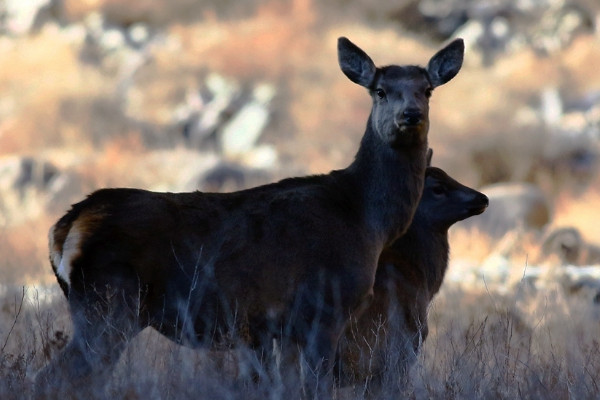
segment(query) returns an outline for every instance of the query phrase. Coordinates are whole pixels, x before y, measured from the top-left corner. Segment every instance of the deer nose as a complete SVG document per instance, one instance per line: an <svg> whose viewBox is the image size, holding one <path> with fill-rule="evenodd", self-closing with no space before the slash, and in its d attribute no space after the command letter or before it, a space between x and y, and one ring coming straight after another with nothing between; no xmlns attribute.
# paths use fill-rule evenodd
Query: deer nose
<svg viewBox="0 0 600 400"><path fill-rule="evenodd" d="M481 193L477 193L477 195L474 203L470 208L469 212L473 215L477 215L483 213L485 210L489 205L489 198L485 195Z"/></svg>
<svg viewBox="0 0 600 400"><path fill-rule="evenodd" d="M420 110L416 109L407 109L402 113L403 118L403 122L408 125L416 125L420 123L422 119L422 114Z"/></svg>

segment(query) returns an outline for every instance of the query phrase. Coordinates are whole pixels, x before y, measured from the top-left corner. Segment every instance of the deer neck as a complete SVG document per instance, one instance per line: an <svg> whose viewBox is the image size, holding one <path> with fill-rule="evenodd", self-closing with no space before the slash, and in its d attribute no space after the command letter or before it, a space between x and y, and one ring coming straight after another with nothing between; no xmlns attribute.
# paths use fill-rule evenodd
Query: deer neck
<svg viewBox="0 0 600 400"><path fill-rule="evenodd" d="M444 279L448 264L449 258L448 229L438 229L422 219L417 211L412 224L400 241L393 244L390 249L404 255L408 264L414 267L414 272L422 276L418 281L426 288L430 299L438 292Z"/></svg>
<svg viewBox="0 0 600 400"><path fill-rule="evenodd" d="M348 169L354 181L356 192L361 194L363 215L372 235L378 236L383 246L388 245L408 229L423 190L426 163L427 139L418 141L408 146L393 148L378 138L372 127L370 116L366 131L354 161Z"/></svg>

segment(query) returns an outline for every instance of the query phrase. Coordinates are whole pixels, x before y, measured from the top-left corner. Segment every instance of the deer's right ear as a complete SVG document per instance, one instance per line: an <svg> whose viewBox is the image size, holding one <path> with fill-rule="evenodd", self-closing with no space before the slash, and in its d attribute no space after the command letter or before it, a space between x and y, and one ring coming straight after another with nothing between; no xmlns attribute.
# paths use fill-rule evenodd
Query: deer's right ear
<svg viewBox="0 0 600 400"><path fill-rule="evenodd" d="M369 88L374 80L376 72L376 66L368 55L361 49L345 37L340 37L338 40L338 59L340 67L344 74L352 81L364 87Z"/></svg>
<svg viewBox="0 0 600 400"><path fill-rule="evenodd" d="M459 71L463 63L464 51L464 43L462 39L456 39L447 46L436 53L429 61L427 69L431 79L433 87L437 87L451 80Z"/></svg>
<svg viewBox="0 0 600 400"><path fill-rule="evenodd" d="M426 156L427 166L430 167L431 165L432 158L433 154L433 150L430 148L428 148Z"/></svg>

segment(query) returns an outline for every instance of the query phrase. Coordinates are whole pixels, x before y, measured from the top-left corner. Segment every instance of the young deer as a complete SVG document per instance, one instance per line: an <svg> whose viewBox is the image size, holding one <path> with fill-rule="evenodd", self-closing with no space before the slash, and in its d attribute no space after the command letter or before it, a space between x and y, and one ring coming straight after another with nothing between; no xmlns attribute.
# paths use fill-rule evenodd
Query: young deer
<svg viewBox="0 0 600 400"><path fill-rule="evenodd" d="M72 387L104 380L129 340L148 325L177 343L192 347L227 349L243 343L260 352L271 350L273 337L279 339L284 349L301 348L306 366L305 397L329 397L332 385L330 372L337 343L352 312L371 299L378 257L383 248L407 230L421 195L426 164L429 100L432 90L453 78L461 68L464 47L461 39L453 42L433 56L426 68L414 66L389 66L377 69L367 54L344 37L338 40L339 67L352 81L367 88L374 103L358 153L349 167L323 175L286 179L276 183L232 193L158 193L133 189L101 189L77 204L50 229L50 261L69 303L75 332L69 344L38 376L38 393L52 389L63 372Z"/></svg>
<svg viewBox="0 0 600 400"><path fill-rule="evenodd" d="M460 184L439 168L427 167L424 191L410 227L405 234L382 252L377 269L373 303L357 318L352 317L340 344L337 371L341 384L367 383L367 388L375 392L381 389L385 371L393 379L404 378L428 334L427 313L430 302L439 290L447 268L449 255L448 230L454 223L484 212L488 205L488 199L484 194Z"/></svg>

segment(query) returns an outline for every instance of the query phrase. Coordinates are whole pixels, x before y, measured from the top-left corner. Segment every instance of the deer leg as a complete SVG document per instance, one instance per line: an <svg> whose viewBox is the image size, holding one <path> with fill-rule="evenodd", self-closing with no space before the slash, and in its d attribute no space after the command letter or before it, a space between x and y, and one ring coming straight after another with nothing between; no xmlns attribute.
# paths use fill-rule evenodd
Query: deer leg
<svg viewBox="0 0 600 400"><path fill-rule="evenodd" d="M102 295L97 291L82 296L71 290L69 300L74 331L72 339L61 353L39 372L36 378L36 398L45 398L49 396L75 393L82 398L92 398L101 393L126 345L141 329L132 299L128 299L123 293L103 291Z"/></svg>
<svg viewBox="0 0 600 400"><path fill-rule="evenodd" d="M302 360L302 366L304 381L304 394L306 399L326 399L332 397L333 381L333 375L332 371L334 362L335 351L340 334L332 334L332 329L329 327L315 330L311 339L304 348Z"/></svg>

